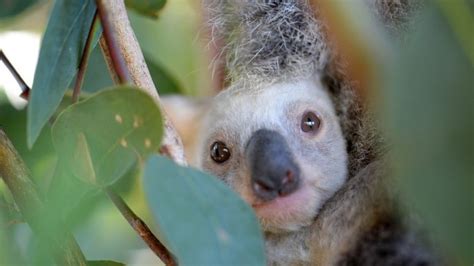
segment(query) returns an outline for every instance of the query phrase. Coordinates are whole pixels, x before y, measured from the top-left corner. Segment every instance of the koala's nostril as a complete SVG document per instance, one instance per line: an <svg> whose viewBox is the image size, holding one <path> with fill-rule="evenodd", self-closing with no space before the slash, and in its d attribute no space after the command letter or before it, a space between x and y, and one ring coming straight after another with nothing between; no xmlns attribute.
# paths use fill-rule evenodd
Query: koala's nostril
<svg viewBox="0 0 474 266"><path fill-rule="evenodd" d="M278 194L278 189L275 189L271 184L267 184L262 180L254 180L253 183L253 189L257 196L263 200L267 200L266 201L274 199Z"/></svg>
<svg viewBox="0 0 474 266"><path fill-rule="evenodd" d="M266 176L261 176L257 178L252 178L252 187L255 194L260 199L265 201L269 201L279 196L284 196L288 195L297 190L299 183L298 171L287 170L288 171L283 171L284 175L270 177Z"/></svg>
<svg viewBox="0 0 474 266"><path fill-rule="evenodd" d="M285 175L282 180L280 188L277 193L281 196L285 196L295 191L298 187L299 180L298 176L295 176L294 172L290 170L287 170Z"/></svg>
<svg viewBox="0 0 474 266"><path fill-rule="evenodd" d="M282 186L284 186L289 183L293 182L294 178L293 173L291 170L287 170L285 176L282 181Z"/></svg>

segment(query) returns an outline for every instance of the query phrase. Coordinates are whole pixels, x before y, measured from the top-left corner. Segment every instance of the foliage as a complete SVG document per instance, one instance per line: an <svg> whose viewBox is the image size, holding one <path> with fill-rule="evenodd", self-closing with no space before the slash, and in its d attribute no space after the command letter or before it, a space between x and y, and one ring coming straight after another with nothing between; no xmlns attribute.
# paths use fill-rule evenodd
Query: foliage
<svg viewBox="0 0 474 266"><path fill-rule="evenodd" d="M28 109L28 125L27 129L28 135L27 142L29 147L33 146L35 141L39 135L41 130L58 106L61 100L77 70L81 56L93 18L96 9L93 0L79 1L75 1L57 0L53 9L43 39L32 91Z"/></svg>
<svg viewBox="0 0 474 266"><path fill-rule="evenodd" d="M145 169L144 180L145 192L153 213L158 223L161 234L171 249L180 259L180 265L265 265L264 252L262 237L255 217L250 207L246 204L224 184L213 177L191 168L179 167L169 160L158 156L152 156L148 161ZM155 188L160 188L157 194ZM248 236L243 238L238 236Z"/></svg>
<svg viewBox="0 0 474 266"><path fill-rule="evenodd" d="M473 167L474 127L473 107L474 65L469 59L468 53L473 51L465 50L462 43L448 17L444 16L443 5L428 8L416 22L416 29L409 38L408 42L399 48L399 55L389 71L386 94L388 115L390 123L386 130L393 140L393 148L398 178L407 203L417 210L422 216L423 220L437 236L436 243L441 243L464 265L472 264L474 260L472 252L473 239L472 228L473 221L472 180L474 171Z"/></svg>

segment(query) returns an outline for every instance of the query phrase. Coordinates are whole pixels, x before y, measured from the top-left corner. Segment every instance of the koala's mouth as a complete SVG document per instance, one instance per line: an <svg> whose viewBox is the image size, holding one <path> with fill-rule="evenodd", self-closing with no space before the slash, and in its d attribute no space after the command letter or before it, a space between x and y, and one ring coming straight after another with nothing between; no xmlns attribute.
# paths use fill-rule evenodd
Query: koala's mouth
<svg viewBox="0 0 474 266"><path fill-rule="evenodd" d="M312 201L312 194L310 189L306 186L302 186L297 190L290 194L284 196L280 196L273 199L269 201L263 201L257 200L250 205L254 208L256 213L259 217L267 219L283 217L288 216L298 216L302 214L302 210L307 208L302 207L308 205L308 203Z"/></svg>

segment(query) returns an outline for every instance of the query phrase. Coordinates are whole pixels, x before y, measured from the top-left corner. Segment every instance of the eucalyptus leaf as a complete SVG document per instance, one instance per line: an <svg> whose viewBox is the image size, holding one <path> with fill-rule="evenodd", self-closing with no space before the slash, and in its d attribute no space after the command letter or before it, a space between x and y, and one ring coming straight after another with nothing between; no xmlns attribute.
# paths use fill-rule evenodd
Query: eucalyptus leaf
<svg viewBox="0 0 474 266"><path fill-rule="evenodd" d="M163 125L159 108L148 94L134 87L123 86L123 87L106 89L83 101L73 105L63 111L58 117L52 128L53 143L61 160L65 162L72 175L86 183L101 186L111 185L121 177L138 161L142 160L159 148L163 131Z"/></svg>
<svg viewBox="0 0 474 266"><path fill-rule="evenodd" d="M27 141L29 148L33 145L45 124L54 112L60 103L62 98L77 70L80 60L93 19L96 9L95 2L91 0L78 1L56 0L42 41L41 48L28 107L27 134ZM93 47L97 44L98 38L94 38Z"/></svg>
<svg viewBox="0 0 474 266"><path fill-rule="evenodd" d="M157 18L158 16L158 12L163 8L166 3L166 0L125 0L125 3L127 7L134 10L143 15L145 15L153 18Z"/></svg>
<svg viewBox="0 0 474 266"><path fill-rule="evenodd" d="M144 186L147 199L155 218L158 223L160 232L166 243L177 257L180 265L265 265L264 248L262 236L258 222L251 208L230 189L216 178L200 171L194 169L179 166L168 159L161 156L153 155L146 164L144 176Z"/></svg>

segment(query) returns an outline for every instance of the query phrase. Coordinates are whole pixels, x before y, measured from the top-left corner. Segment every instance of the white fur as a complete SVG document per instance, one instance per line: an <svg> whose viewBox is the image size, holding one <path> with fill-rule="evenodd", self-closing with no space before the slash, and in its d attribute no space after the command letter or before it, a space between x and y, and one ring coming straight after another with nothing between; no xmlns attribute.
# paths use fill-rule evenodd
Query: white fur
<svg viewBox="0 0 474 266"><path fill-rule="evenodd" d="M277 131L285 137L296 160L301 169L302 186L295 192L291 194L297 194L290 204L284 202L276 206L284 206L288 209L275 210L269 207L264 211L256 210L264 231L275 232L295 231L311 223L322 205L331 195L341 187L347 177L347 155L345 147L345 143L332 102L318 79L310 78L289 83L279 83L263 86L256 90L244 90L238 86L234 86L222 92L215 98L211 107L205 117L199 136L199 145L197 149L198 167L210 172L221 178L242 196L251 205L258 202L250 186L250 174L243 155L245 146L254 131L264 128ZM308 109L315 112L322 118L322 125L320 131L313 136L301 131L300 126L301 117ZM232 151L231 159L222 164L216 164L210 157L210 147L214 141L224 141Z"/></svg>

